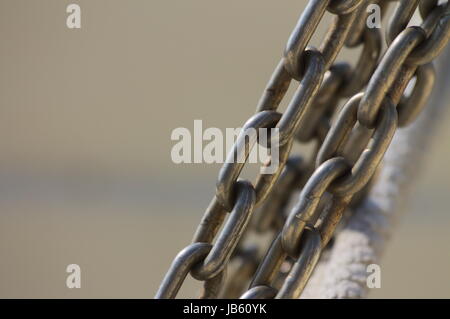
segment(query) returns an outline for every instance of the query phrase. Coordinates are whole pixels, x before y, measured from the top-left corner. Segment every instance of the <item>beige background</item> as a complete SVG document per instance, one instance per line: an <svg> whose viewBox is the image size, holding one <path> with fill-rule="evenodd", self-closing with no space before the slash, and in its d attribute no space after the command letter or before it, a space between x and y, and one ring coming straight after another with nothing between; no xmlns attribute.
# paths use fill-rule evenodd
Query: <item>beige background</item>
<svg viewBox="0 0 450 319"><path fill-rule="evenodd" d="M261 92L279 58L288 36L306 2L295 0L230 0L226 1L192 0L165 1L161 0L72 0L82 7L82 30L68 30L65 25L67 0L0 0L0 11L0 297L152 297L174 255L187 244L213 192L218 165L174 165L170 159L170 132L177 127L192 128L194 119L203 119L207 127L239 127L252 113ZM450 181L449 129L445 126L440 130L407 213L389 247L382 265L382 288L373 292L372 297L450 297L450 243L448 198ZM65 285L65 267L73 262L82 267L82 289L68 290ZM193 296L199 284L189 281L181 296Z"/></svg>

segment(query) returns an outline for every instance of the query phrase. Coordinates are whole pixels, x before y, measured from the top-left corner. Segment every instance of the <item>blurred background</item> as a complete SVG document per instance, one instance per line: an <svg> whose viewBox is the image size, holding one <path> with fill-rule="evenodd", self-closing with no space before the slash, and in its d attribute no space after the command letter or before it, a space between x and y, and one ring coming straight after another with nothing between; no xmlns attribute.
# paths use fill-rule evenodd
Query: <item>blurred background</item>
<svg viewBox="0 0 450 319"><path fill-rule="evenodd" d="M287 39L306 1L240 0L217 1L201 0L95 0L39 0L0 0L0 11L0 298L152 298L175 254L187 245L214 191L219 165L176 165L171 161L170 152L174 142L169 138L173 129L179 127L193 128L194 119L203 119L205 127L240 127L253 112L260 95L281 55ZM371 297L396 298L450 298L450 214L448 206L450 175L449 126L442 125L430 150L426 164L410 202L385 255L382 266L382 288L372 291ZM71 2L81 6L82 29L74 31L66 27L66 8ZM67 289L65 267L73 262L81 266L81 289ZM200 285L192 280L182 289L180 296L193 297ZM444 124L450 121L447 113Z"/></svg>

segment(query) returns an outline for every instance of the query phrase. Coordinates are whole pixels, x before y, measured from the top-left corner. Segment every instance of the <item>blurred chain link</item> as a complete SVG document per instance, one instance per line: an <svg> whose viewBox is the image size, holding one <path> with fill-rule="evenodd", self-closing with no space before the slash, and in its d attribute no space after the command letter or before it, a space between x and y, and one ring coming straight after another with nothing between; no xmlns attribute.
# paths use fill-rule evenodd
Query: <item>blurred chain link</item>
<svg viewBox="0 0 450 319"><path fill-rule="evenodd" d="M434 0L309 0L288 40L283 56L272 75L259 101L256 112L246 123L219 174L215 195L205 213L190 244L176 256L157 293L155 298L175 298L189 272L195 279L205 282L200 298L299 298L323 251L328 248L334 232L346 209L357 202L367 191L379 165L398 127L406 126L414 120L426 104L435 80L435 73L432 62L441 52L450 38L450 3ZM245 129L271 128L279 128L279 164L275 174L258 174L254 184L239 178L245 164L234 161L239 151L239 145L245 145L245 160L258 140L258 136L252 139L246 138ZM366 26L369 4L378 4L384 15L393 1L398 3L390 19L385 37L387 47L382 57L382 35L380 29ZM308 45L327 11L335 16L318 50ZM360 55L353 68L349 62L334 62L343 47L360 49ZM316 143L309 157L289 156L294 141L302 143ZM276 111L293 81L300 83L284 113ZM415 11L420 12L423 21L420 26L409 26ZM299 190L301 194L296 204L287 212L291 200ZM350 98L341 109L338 103L344 98ZM404 93L408 85L412 88L409 94Z"/></svg>

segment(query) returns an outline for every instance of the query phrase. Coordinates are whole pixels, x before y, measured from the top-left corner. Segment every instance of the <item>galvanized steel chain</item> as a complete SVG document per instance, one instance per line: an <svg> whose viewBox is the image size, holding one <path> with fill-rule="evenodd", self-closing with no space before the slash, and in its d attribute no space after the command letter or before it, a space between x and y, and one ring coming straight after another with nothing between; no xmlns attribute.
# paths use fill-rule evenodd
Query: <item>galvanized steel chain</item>
<svg viewBox="0 0 450 319"><path fill-rule="evenodd" d="M195 279L205 282L201 298L237 297L246 289L244 285L253 277L248 289L241 298L298 298L347 207L369 185L398 126L404 126L412 122L424 107L433 86L434 72L431 62L444 48L450 37L450 3L441 4L436 0L401 0L393 15L386 34L387 49L380 61L382 35L378 28L371 29L366 26L367 6L376 2L385 12L390 0L309 0L288 41L284 54L268 83L259 101L256 113L246 123L219 174L215 195L207 209L191 243L176 256L157 293L155 298L174 298L189 272ZM254 184L239 178L245 163L233 161L240 151L240 145L245 145L244 158L248 158L251 149L258 141L258 136L248 139L245 133L246 129L270 128L279 128L279 166L274 174L259 174ZM327 11L336 15L319 49L307 46ZM333 63L344 46L351 48L362 46L359 59L353 68L349 63ZM310 160L289 155L294 141L305 143L315 141L316 146ZM247 237L250 232L269 234L272 243L263 257ZM284 114L276 111L293 80L300 82ZM301 189L299 200L289 213L285 214L287 204L295 191ZM407 27L416 8L424 20L420 26ZM239 268L226 280L227 267L231 259ZM403 93L413 78L415 82L411 94ZM340 99L351 97L341 110L338 106Z"/></svg>

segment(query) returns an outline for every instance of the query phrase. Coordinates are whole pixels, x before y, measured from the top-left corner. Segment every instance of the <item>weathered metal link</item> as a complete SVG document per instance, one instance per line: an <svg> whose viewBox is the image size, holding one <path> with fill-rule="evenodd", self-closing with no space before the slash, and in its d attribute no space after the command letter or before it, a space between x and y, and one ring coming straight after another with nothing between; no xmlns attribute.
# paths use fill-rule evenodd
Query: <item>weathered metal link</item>
<svg viewBox="0 0 450 319"><path fill-rule="evenodd" d="M359 59L355 67L345 80L343 86L342 84L337 94L343 97L349 97L359 92L366 85L377 65L381 53L382 43L381 32L377 28L372 29L366 28L363 33L362 37L363 49Z"/></svg>
<svg viewBox="0 0 450 319"><path fill-rule="evenodd" d="M387 51L370 81L365 95L361 102L358 112L358 119L360 123L367 127L372 128L381 102L399 75L404 64L415 65L427 63L439 54L450 38L450 17L449 13L450 3L438 6L431 10L426 18L420 27L411 27L407 28L398 35ZM396 27L396 22L391 24L389 34L390 37L395 36L407 18L411 15L416 6L416 3L402 1L400 8L405 7L409 9L404 13L398 13L400 26Z"/></svg>
<svg viewBox="0 0 450 319"><path fill-rule="evenodd" d="M367 26L367 20L368 14L367 8L370 3L378 3L380 0L371 1L365 0L357 9L357 18L355 22L351 27L347 37L345 41L345 46L352 48L357 46L363 42L363 34L365 30L371 30Z"/></svg>
<svg viewBox="0 0 450 319"><path fill-rule="evenodd" d="M302 78L303 70L302 66L303 60L303 53L322 18L326 10L330 0L310 0L301 15L287 42L284 54L285 59L284 60L286 70L288 71L292 78L299 80Z"/></svg>
<svg viewBox="0 0 450 319"><path fill-rule="evenodd" d="M205 280L210 279L218 275L223 270L235 248L247 225L252 213L256 197L254 189L250 182L246 181L238 181L236 184L236 188L238 196L234 207L227 221L208 255L203 262L196 265L191 271L191 275L198 280Z"/></svg>
<svg viewBox="0 0 450 319"><path fill-rule="evenodd" d="M405 91L408 85L413 78L415 73L417 69L417 65L411 65L405 64L402 65L396 78L386 95L388 97L389 97L394 105L398 105L400 102Z"/></svg>
<svg viewBox="0 0 450 319"><path fill-rule="evenodd" d="M277 290L271 287L262 285L261 286L257 286L250 289L244 294L239 298L241 299L271 299L275 297L277 293Z"/></svg>
<svg viewBox="0 0 450 319"><path fill-rule="evenodd" d="M360 135L356 140L350 140L351 136L350 133L354 133L353 129L357 123L356 113L364 93L359 93L350 99L344 106L340 112L338 117L334 122L331 128L321 146L318 152L315 165L317 169L322 163L335 156L341 156L345 151L345 145L348 140L353 149L356 141L363 141L364 145L363 149L367 146L368 139L363 140ZM359 126L357 129L362 133L364 131L370 131L364 127ZM352 159L346 159L349 165L356 162L353 157Z"/></svg>
<svg viewBox="0 0 450 319"><path fill-rule="evenodd" d="M295 299L299 298L310 277L312 272L318 261L322 250L322 240L318 231L312 228L306 228L303 237L302 243L300 247L300 255L292 267L292 268L275 298L278 299Z"/></svg>
<svg viewBox="0 0 450 319"><path fill-rule="evenodd" d="M450 3L445 4L447 5L439 5L435 7L429 12L427 16L424 17L420 27L425 31L427 39L430 37L440 23L442 18L448 15L448 8L450 4Z"/></svg>
<svg viewBox="0 0 450 319"><path fill-rule="evenodd" d="M353 195L349 195L343 197L333 196L332 202L328 209L325 213L325 217L318 226L316 223L316 227L320 233L320 237L322 241L322 247L326 247L333 235L335 230L343 215L346 209L349 205L352 200Z"/></svg>
<svg viewBox="0 0 450 319"><path fill-rule="evenodd" d="M287 160L285 167L279 178L275 187L270 195L261 207L256 211L252 220L252 225L256 232L263 233L271 229L275 225L275 220L281 217L282 208L285 206L290 196L292 191L296 189L295 185L298 180L299 181L305 167L304 159L299 156L293 156Z"/></svg>
<svg viewBox="0 0 450 319"><path fill-rule="evenodd" d="M258 174L255 184L256 198L256 205L258 205L266 199L267 195L271 192L273 187L278 179L285 165L291 150L293 142L292 138L287 144L282 145L279 150L279 154L278 164L277 168L275 172L270 174ZM272 158L269 159L262 167L269 167L272 162Z"/></svg>
<svg viewBox="0 0 450 319"><path fill-rule="evenodd" d="M207 256L213 245L206 243L193 243L184 249L176 256L163 280L162 284L160 286L158 291L155 296L156 299L171 299L175 297L179 290L187 275L191 270L194 265L201 261Z"/></svg>
<svg viewBox="0 0 450 319"><path fill-rule="evenodd" d="M345 159L341 157L337 157L327 161L317 168L306 184L301 193L300 198L297 204L291 211L281 232L281 242L283 251L293 258L297 258L299 253L299 247L301 243L300 238L305 227L309 224L314 225L320 213L317 208L321 198L331 183L350 169L350 167Z"/></svg>
<svg viewBox="0 0 450 319"><path fill-rule="evenodd" d="M429 21L434 22L433 11L441 17L435 25L433 32L427 38L427 39L411 52L406 61L406 63L418 65L429 63L439 55L445 47L450 39L450 1L446 5L442 5L437 7L430 13L425 22Z"/></svg>
<svg viewBox="0 0 450 319"><path fill-rule="evenodd" d="M281 242L281 232L273 241L269 249L260 264L250 285L250 288L252 288L263 285L270 286L276 277L281 266L283 262L288 255L283 249Z"/></svg>
<svg viewBox="0 0 450 319"><path fill-rule="evenodd" d="M394 40L408 25L420 1L418 0L400 0L399 4L391 18L386 34L386 41L389 46Z"/></svg>
<svg viewBox="0 0 450 319"><path fill-rule="evenodd" d="M227 270L226 266L222 272L221 272L216 276L211 279L204 281L203 288L199 297L199 299L216 299L218 296L221 290L222 286L225 281L226 277Z"/></svg>
<svg viewBox="0 0 450 319"><path fill-rule="evenodd" d="M325 75L324 79L317 95L308 111L304 113L299 122L299 128L296 134L296 139L301 142L305 143L310 141L316 137L319 133L319 129L321 128L320 123L323 119L326 116L334 110L338 101L335 96L337 91L342 85L350 72L350 66L346 63L340 63L332 66Z"/></svg>
<svg viewBox="0 0 450 319"><path fill-rule="evenodd" d="M284 57L285 67L293 78L300 80L304 72L303 61L304 58L303 53L325 12L327 8L326 4L331 0L310 0L296 27L289 38L285 51ZM327 70L334 61L344 44L351 30L359 12L357 9L365 0L348 0L343 2L331 1L338 5L340 14L334 19L321 45L319 50L322 54L324 59L325 65L324 69ZM328 8L332 10L333 6Z"/></svg>
<svg viewBox="0 0 450 319"><path fill-rule="evenodd" d="M217 233L220 229L227 214L228 213L218 201L215 195L213 199L210 203L204 214L202 219L196 231L192 242L199 242L212 243Z"/></svg>
<svg viewBox="0 0 450 319"><path fill-rule="evenodd" d="M341 63L336 63L331 66L325 75L318 94L315 99L314 104L325 104L329 102L336 97L338 90L345 82L351 71L351 65L345 62L339 62ZM303 124L304 121L300 123Z"/></svg>
<svg viewBox="0 0 450 319"><path fill-rule="evenodd" d="M251 117L245 124L236 141L228 155L225 162L220 171L216 187L216 196L220 204L229 212L234 206L234 186L244 166L252 148L256 144L260 128L273 128L281 118L281 114L275 111L262 111Z"/></svg>
<svg viewBox="0 0 450 319"><path fill-rule="evenodd" d="M344 45L347 37L357 17L358 12L359 11L355 10L350 13L336 16L333 20L333 22L325 36L325 38L321 45L319 50L322 54L324 59L325 65L325 71L329 68L335 60L340 51ZM359 0L358 5L359 5L361 0Z"/></svg>
<svg viewBox="0 0 450 319"><path fill-rule="evenodd" d="M439 0L421 0L419 6L419 11L421 15L422 19L425 19L434 8L438 6L438 4Z"/></svg>
<svg viewBox="0 0 450 319"><path fill-rule="evenodd" d="M250 280L254 274L259 264L258 248L256 244L244 247L233 257L234 269L233 273L230 273L229 279L224 285L222 293L220 298L237 298L245 291Z"/></svg>
<svg viewBox="0 0 450 319"><path fill-rule="evenodd" d="M341 177L330 186L329 191L336 195L343 196L354 194L363 188L374 174L386 151L392 139L397 127L397 111L389 98L386 98L383 103L382 113L379 120L375 125L375 130L373 131L372 140L368 147L361 155L349 174ZM334 156L340 156L346 141L353 128L357 121L357 112L363 94L359 94L354 97L345 105L338 118L331 128L327 137L323 143L317 158L317 166L320 167L325 161Z"/></svg>
<svg viewBox="0 0 450 319"><path fill-rule="evenodd" d="M288 89L292 79L290 75L286 70L285 65L284 58L282 58L272 75L258 103L257 107L256 112L266 111L267 110L276 110L286 93Z"/></svg>
<svg viewBox="0 0 450 319"><path fill-rule="evenodd" d="M418 44L426 38L426 34L421 27L409 27L402 32L394 41L388 49L378 66L369 82L365 93L359 106L358 113L358 122L368 128L374 128L378 113L382 103L386 96L387 91L389 90L396 78L403 64L410 53Z"/></svg>
<svg viewBox="0 0 450 319"><path fill-rule="evenodd" d="M321 53L313 49L306 49L304 52L304 58L306 69L303 77L301 80L297 90L277 126L279 129L279 145L281 146L291 141L298 127L300 121L303 114L308 112L308 109L312 106L312 102L318 91L325 72L323 58Z"/></svg>
<svg viewBox="0 0 450 319"><path fill-rule="evenodd" d="M348 14L352 12L358 8L358 6L365 0L331 0L331 1L327 9L330 12L336 14L343 15Z"/></svg>
<svg viewBox="0 0 450 319"><path fill-rule="evenodd" d="M415 75L416 81L412 93L407 97L403 97L397 107L398 115L398 124L400 128L408 125L415 120L427 103L434 86L436 75L435 70L432 63L428 63L417 68Z"/></svg>

